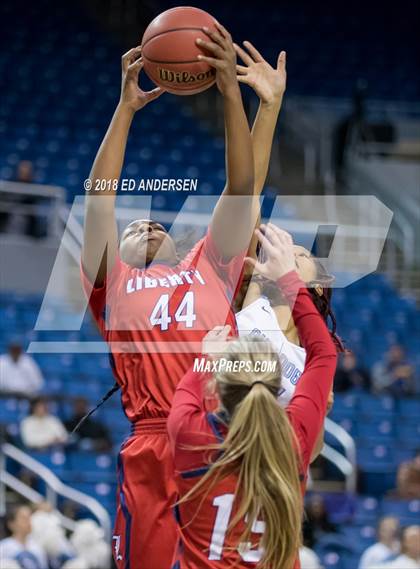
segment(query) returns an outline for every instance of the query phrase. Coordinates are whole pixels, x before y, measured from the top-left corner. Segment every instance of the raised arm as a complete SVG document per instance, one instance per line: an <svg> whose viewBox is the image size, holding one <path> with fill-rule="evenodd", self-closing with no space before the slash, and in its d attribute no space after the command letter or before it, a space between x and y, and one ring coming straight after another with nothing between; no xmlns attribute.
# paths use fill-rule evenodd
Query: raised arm
<svg viewBox="0 0 420 569"><path fill-rule="evenodd" d="M84 271L89 280L97 286L103 285L106 275L112 269L117 255L118 241L117 226L115 216L115 202L118 184L122 169L129 130L135 112L157 97L163 92L161 88L156 88L149 92L142 91L138 85L138 77L143 64L141 56L141 47L135 47L122 56L122 78L121 97L110 124L96 156L90 175L91 189L86 195L85 204L84 239L82 254L82 263Z"/></svg>
<svg viewBox="0 0 420 569"><path fill-rule="evenodd" d="M247 85L254 89L259 98L260 102L251 133L253 146L255 174L254 189L255 195L260 196L264 187L268 172L274 134L286 87L286 51L281 51L277 60L277 65L274 69L250 42L245 41L244 46L246 50L235 44L235 49L244 65L237 65L238 81ZM256 258L258 239L254 234L248 250L248 255ZM255 299L255 294L252 283L244 299L243 306L247 305ZM260 225L260 217L257 218L256 226Z"/></svg>
<svg viewBox="0 0 420 569"><path fill-rule="evenodd" d="M252 199L254 184L254 163L251 137L247 120L244 109L238 81L236 75L236 55L230 35L222 25L216 23L217 31L213 32L205 29L210 41L197 40L199 46L212 53L212 58L203 55L197 56L202 60L206 61L216 69L217 86L223 96L224 106L226 157L226 184L222 195L215 208L211 223L211 228L214 241L222 257L228 260L248 247L259 206L257 202Z"/></svg>
<svg viewBox="0 0 420 569"><path fill-rule="evenodd" d="M295 260L293 250L293 242L289 234L270 224L262 227L264 233L257 229L257 233L264 249L267 259L265 263L261 263L249 257L248 260L260 274L278 282L284 296L290 304L301 342L306 351L306 359L305 368L287 410L295 428L299 431L299 439L305 443L305 460L309 463L327 411L328 400L331 390L336 367L337 351L326 325L314 304L308 290L295 271Z"/></svg>
<svg viewBox="0 0 420 569"><path fill-rule="evenodd" d="M250 42L245 41L244 45L247 51L235 44L234 46L244 65L237 65L238 81L251 87L259 97L260 102L251 133L254 158L254 193L260 195L263 189L268 172L273 138L278 117L281 107L286 86L286 51L281 51L277 60L277 65L274 69Z"/></svg>

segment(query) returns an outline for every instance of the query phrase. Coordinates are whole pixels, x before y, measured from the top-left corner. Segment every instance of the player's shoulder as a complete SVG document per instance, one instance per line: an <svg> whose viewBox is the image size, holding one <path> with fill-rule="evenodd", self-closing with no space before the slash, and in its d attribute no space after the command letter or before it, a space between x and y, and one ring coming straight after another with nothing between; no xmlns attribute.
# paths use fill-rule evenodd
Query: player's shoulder
<svg viewBox="0 0 420 569"><path fill-rule="evenodd" d="M197 262L200 257L203 253L206 239L206 235L196 242L193 246L180 261L177 266L178 269L183 269Z"/></svg>

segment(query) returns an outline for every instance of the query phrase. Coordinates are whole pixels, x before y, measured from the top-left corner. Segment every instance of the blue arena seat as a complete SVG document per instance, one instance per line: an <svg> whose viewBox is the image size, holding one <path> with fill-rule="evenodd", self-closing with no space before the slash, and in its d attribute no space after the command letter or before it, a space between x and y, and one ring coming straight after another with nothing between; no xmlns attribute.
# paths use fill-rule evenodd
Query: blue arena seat
<svg viewBox="0 0 420 569"><path fill-rule="evenodd" d="M360 525L370 524L374 523L378 516L380 509L380 503L377 497L371 496L359 496L356 501L356 506L354 516L354 522Z"/></svg>
<svg viewBox="0 0 420 569"><path fill-rule="evenodd" d="M381 509L383 515L393 515L399 518L402 518L409 521L414 524L419 522L420 516L420 499L406 500L385 499L382 503L382 507Z"/></svg>
<svg viewBox="0 0 420 569"><path fill-rule="evenodd" d="M0 398L0 419L1 423L5 424L18 422L24 418L27 414L29 409L29 404L27 400L14 398Z"/></svg>
<svg viewBox="0 0 420 569"><path fill-rule="evenodd" d="M92 482L74 481L70 484L75 489L96 499L105 507L112 516L115 515L116 503L116 485L109 482Z"/></svg>
<svg viewBox="0 0 420 569"><path fill-rule="evenodd" d="M412 418L419 418L420 400L417 398L413 398L411 399L400 399L398 403L400 416L405 419Z"/></svg>
<svg viewBox="0 0 420 569"><path fill-rule="evenodd" d="M57 448L56 450L44 451L38 451L32 450L28 453L36 460L51 470L61 479L63 474L67 466L67 458L63 448Z"/></svg>
<svg viewBox="0 0 420 569"><path fill-rule="evenodd" d="M362 525L345 525L340 528L340 533L344 535L346 540L353 545L353 550L357 552L359 555L368 547L374 544L376 540L376 527L375 529L376 517L371 524L366 523Z"/></svg>
<svg viewBox="0 0 420 569"><path fill-rule="evenodd" d="M75 451L68 452L69 467L75 471L84 472L100 472L107 473L115 471L115 466L113 458L107 454L99 454L91 452Z"/></svg>
<svg viewBox="0 0 420 569"><path fill-rule="evenodd" d="M315 547L315 551L322 561L325 568L350 569L349 565L356 552L354 545L345 535L335 534L326 534L320 538Z"/></svg>
<svg viewBox="0 0 420 569"><path fill-rule="evenodd" d="M394 422L388 419L384 419L382 415L378 417L371 417L369 422L362 421L358 424L357 431L358 437L366 439L372 439L378 441L393 440L395 437L395 427Z"/></svg>
<svg viewBox="0 0 420 569"><path fill-rule="evenodd" d="M359 403L359 408L362 414L369 417L374 416L376 418L381 415L384 415L385 417L392 418L393 414L395 411L395 401L392 397L388 396L379 397L375 396L371 396L365 393L364 396L360 398Z"/></svg>
<svg viewBox="0 0 420 569"><path fill-rule="evenodd" d="M420 438L420 423L417 416L412 415L407 417L401 414L397 423L396 428L397 434L399 439L402 443L406 440L413 440L417 439L417 442Z"/></svg>
<svg viewBox="0 0 420 569"><path fill-rule="evenodd" d="M342 415L346 413L353 415L356 408L358 404L359 400L358 396L354 394L336 394L334 402L333 412L339 414L337 415Z"/></svg>

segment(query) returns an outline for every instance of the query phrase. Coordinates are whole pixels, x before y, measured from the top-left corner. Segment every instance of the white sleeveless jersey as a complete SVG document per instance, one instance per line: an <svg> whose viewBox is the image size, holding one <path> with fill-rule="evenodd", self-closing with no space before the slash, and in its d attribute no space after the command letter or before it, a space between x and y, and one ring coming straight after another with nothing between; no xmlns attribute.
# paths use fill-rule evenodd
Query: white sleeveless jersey
<svg viewBox="0 0 420 569"><path fill-rule="evenodd" d="M305 349L289 342L280 328L275 313L266 297L260 297L236 314L236 319L238 330L240 336L245 336L249 335L262 337L270 341L279 353L282 370L282 392L280 393L279 400L285 407L293 395L295 388L304 369L306 356Z"/></svg>

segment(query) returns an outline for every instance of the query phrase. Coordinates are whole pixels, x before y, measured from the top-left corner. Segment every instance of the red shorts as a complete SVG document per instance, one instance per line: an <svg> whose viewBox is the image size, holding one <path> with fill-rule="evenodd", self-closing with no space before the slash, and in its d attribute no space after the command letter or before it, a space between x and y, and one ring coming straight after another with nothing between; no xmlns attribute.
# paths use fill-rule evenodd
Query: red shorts
<svg viewBox="0 0 420 569"><path fill-rule="evenodd" d="M122 445L118 460L118 498L117 513L113 538L113 554L117 569L170 569L177 543L177 532L173 506L178 498L174 477L172 457L167 436L165 419L141 420L135 427L133 435Z"/></svg>

